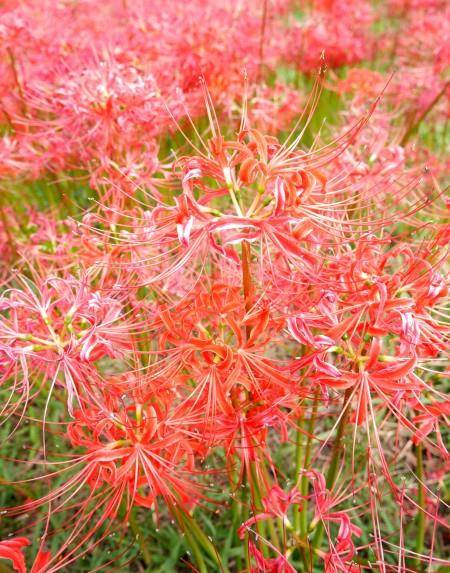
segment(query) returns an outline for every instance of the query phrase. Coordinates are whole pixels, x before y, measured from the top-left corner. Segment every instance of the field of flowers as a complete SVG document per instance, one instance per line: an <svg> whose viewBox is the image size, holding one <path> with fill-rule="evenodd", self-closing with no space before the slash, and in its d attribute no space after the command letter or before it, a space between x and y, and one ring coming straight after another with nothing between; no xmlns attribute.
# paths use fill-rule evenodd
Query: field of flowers
<svg viewBox="0 0 450 573"><path fill-rule="evenodd" d="M158 573L448 573L450 541L448 518L450 327L449 282L450 198L448 194L450 5L443 0L1 0L0 15L0 573L85 573L89 572Z"/></svg>

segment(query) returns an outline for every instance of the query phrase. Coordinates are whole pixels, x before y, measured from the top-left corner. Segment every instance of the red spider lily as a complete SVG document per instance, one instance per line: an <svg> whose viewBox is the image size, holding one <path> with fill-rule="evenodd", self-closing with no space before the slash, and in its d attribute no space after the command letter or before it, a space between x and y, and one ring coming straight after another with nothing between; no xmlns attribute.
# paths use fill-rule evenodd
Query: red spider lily
<svg viewBox="0 0 450 573"><path fill-rule="evenodd" d="M289 55L302 70L309 73L315 70L320 53L325 52L327 64L331 67L354 64L362 59L370 58L374 47L374 38L369 30L376 16L369 2L350 2L344 6L336 0L313 1L308 5L304 21L295 23L290 30L289 41L290 48Z"/></svg>
<svg viewBox="0 0 450 573"><path fill-rule="evenodd" d="M149 507L153 505L157 497L161 496L168 505L179 503L183 505L196 499L200 494L194 483L190 483L188 477L195 469L195 442L187 436L165 412L145 403L132 405L124 411L111 410L109 414L103 411L85 413L79 410L77 414L77 421L69 426L68 434L73 445L80 445L87 449L84 457L92 467L94 472L90 475L88 481L94 489L105 483L114 490L128 491L130 498L128 502L130 508L134 504Z"/></svg>
<svg viewBox="0 0 450 573"><path fill-rule="evenodd" d="M46 573L49 568L48 566L50 562L51 558L51 554L49 551L45 551L39 550L31 568L30 573Z"/></svg>
<svg viewBox="0 0 450 573"><path fill-rule="evenodd" d="M7 413L11 406L14 410L23 402L27 403L33 395L32 385L37 374L42 375L44 383L50 380L51 388L60 383L60 373L66 390L69 412L73 411L74 400L80 401L82 390L81 380L85 380L90 363L103 356L120 357L130 346L128 324L118 322L123 316L123 307L119 299L112 298L91 290L85 281L79 282L70 277L66 279L49 279L36 285L23 278L23 289L10 289L0 301L1 309L4 313L0 321L0 335L4 348L2 359L4 367L3 380L13 379L10 396L3 411Z"/></svg>
<svg viewBox="0 0 450 573"><path fill-rule="evenodd" d="M91 180L98 183L111 173L110 165L123 165L130 156L130 149L134 147L133 175L140 181L152 181L145 173L146 154L141 144L149 135L155 136L168 129L171 121L164 104L168 102L173 113L178 117L184 116L189 106L190 113L201 114L201 97L197 78L202 73L215 96L229 106L241 87L242 65L246 66L248 76L255 78L260 65L260 41L253 32L260 20L260 5L250 0L243 7L236 1L226 7L215 1L205 7L200 1L187 6L181 2L174 2L167 10L167 20L151 1L132 7L113 0L100 10L90 1L72 8L45 3L48 19L42 18L41 7L33 3L22 6L5 6L1 12L2 105L12 127L13 151L4 160L9 172L36 177L45 173L85 166L96 173ZM265 46L267 63L283 58L281 38L282 27L277 17L285 10L282 2L271 7L271 12L277 19L270 18ZM196 26L200 12L205 17L205 26ZM224 24L228 30L226 39L222 32ZM175 39L173 26L181 33ZM57 20L62 28L54 28Z"/></svg>
<svg viewBox="0 0 450 573"><path fill-rule="evenodd" d="M273 486L268 493L268 495L262 499L262 503L264 511L255 515L243 523L238 530L240 537L243 538L246 531L259 521L272 518L280 518L284 520L287 519L288 511L292 505L297 505L297 511L300 511L302 497L297 488L294 488L288 492L283 491L279 486Z"/></svg>
<svg viewBox="0 0 450 573"><path fill-rule="evenodd" d="M356 201L360 202L360 214L367 204L365 198L361 203L358 196L345 197L346 188L341 179L328 177L323 170L332 164L359 134L373 112L373 108L359 119L347 132L330 144L307 152L298 148L303 131L296 137L291 136L282 144L275 138L267 136L247 126L244 115L237 138L228 140L221 133L209 93L205 91L205 98L212 136L208 141L200 140L200 147L192 144L196 155L181 158L174 163L174 178L166 182L171 190L178 180L182 192L168 201L159 193L152 198L157 204L150 214L139 203L140 217L130 215L131 232L109 233L112 241L137 254L136 269L148 267L147 285L166 279L185 267L205 267L207 259L212 256L219 266L223 257L237 261L237 255L232 247L245 241L259 244L261 262L280 256L286 265L293 265L304 273L305 279L310 281L323 262L318 247L321 243L339 244L355 236L356 227L363 224L361 218L355 217L350 221L344 215L346 205ZM305 111L306 123L310 122L321 89L319 79L314 88ZM382 217L380 225L386 225L388 221ZM364 219L366 225L372 224Z"/></svg>
<svg viewBox="0 0 450 573"><path fill-rule="evenodd" d="M431 432L436 432L438 444L442 453L446 458L449 455L440 431L440 418L442 418L445 425L448 426L448 422L447 417L450 416L450 404L449 400L444 402L436 402L429 404L423 404L419 402L415 406L419 412L422 411L423 413L416 415L412 421L416 428L412 440L415 445L422 443Z"/></svg>
<svg viewBox="0 0 450 573"><path fill-rule="evenodd" d="M27 570L24 557L22 551L26 546L30 545L30 541L26 538L22 537L17 537L6 540L0 541L0 559L10 560L12 562L14 570L20 573L27 573ZM45 573L48 571L47 566L51 558L51 553L40 549L37 554L29 573Z"/></svg>
<svg viewBox="0 0 450 573"><path fill-rule="evenodd" d="M315 505L315 516L311 524L312 529L319 521L325 524L334 523L339 523L339 528L335 543L333 542L329 533L328 534L330 541L330 549L324 558L325 560L325 567L327 571L345 571L352 570L352 567L356 567L351 564L355 551L353 536L357 537L361 536L361 529L353 524L348 514L343 511L336 511L332 509L339 503L339 498L335 496L326 488L326 484L324 476L316 471L311 471L306 474L312 482L313 490L313 498Z"/></svg>
<svg viewBox="0 0 450 573"><path fill-rule="evenodd" d="M298 505L301 501L301 496L299 491L295 488L288 492L284 492L279 486L273 486L266 497L262 499L263 510L244 522L239 528L238 535L242 540L246 534L252 531L252 527L259 522L269 519L278 518L289 524L287 516L289 508L293 505ZM277 557L267 557L250 538L248 541L250 555L254 558L256 564L256 568L251 567L250 571L268 571L276 573L294 573L296 570L289 562L286 556L276 549L266 540L262 541L276 551ZM296 510L300 510L299 506Z"/></svg>
<svg viewBox="0 0 450 573"><path fill-rule="evenodd" d="M251 555L255 560L256 566L250 568L249 573L258 573L261 571L268 573L293 573L297 572L294 568L283 555L273 558L265 557L253 542L249 541L249 551Z"/></svg>
<svg viewBox="0 0 450 573"><path fill-rule="evenodd" d="M301 110L304 101L299 92L280 83L276 83L275 86L255 86L255 93L248 94L248 122L260 132L268 134L275 135L281 131L287 130L296 118Z"/></svg>
<svg viewBox="0 0 450 573"><path fill-rule="evenodd" d="M7 540L0 541L0 558L9 560L12 562L14 570L20 573L26 573L26 566L24 557L22 553L23 548L30 544L30 541L26 538L18 537Z"/></svg>
<svg viewBox="0 0 450 573"><path fill-rule="evenodd" d="M268 486L267 478L262 471L266 464L273 467L273 463L270 452L266 447L268 436L269 428L278 428L282 438L287 439L286 427L288 422L286 414L282 408L283 402L274 403L262 397L257 401L253 401L251 393L247 400L244 388L237 387L233 394L233 407L229 407L227 411L216 416L214 420L206 425L205 436L213 443L223 445L227 454L227 462L229 466L229 472L235 468L236 462L235 455L241 463L238 479L238 484L242 483L244 476L251 480L256 479L252 475L252 467L257 475L256 481L264 486Z"/></svg>
<svg viewBox="0 0 450 573"><path fill-rule="evenodd" d="M158 516L157 500L163 500L178 519L178 511L184 512L205 497L202 486L194 481L193 477L202 475L195 469L196 463L195 456L197 449L194 433L185 427L184 421L177 422L163 406L152 405L152 396L140 403L131 403L125 408L121 407L122 398L111 396L104 399L105 406L75 411L75 421L69 424L67 434L71 444L82 452L66 462L57 461L48 477L54 477L63 473L68 475L63 483L38 500L31 501L6 512L12 514L33 512L46 503L50 504L50 514L70 510L71 532L53 560L49 570L56 571L89 550L89 545L83 549L83 545L89 543L98 544L110 531L121 507L125 509L127 518L133 507L154 508ZM52 466L53 462L48 460L45 467ZM98 540L90 541L96 535Z"/></svg>
<svg viewBox="0 0 450 573"><path fill-rule="evenodd" d="M255 308L247 314L241 297L236 288L217 283L209 296L203 288L198 290L199 296L194 309L190 301L187 305L183 300L170 311L162 309L160 315L164 328L160 346L160 350L168 343L167 357L164 362L168 364L175 363L177 371L187 364L195 382L194 387L187 397L192 407L199 408L206 407L206 412L228 411L231 405L231 389L238 385L253 393L255 398L269 388L275 397L277 390L280 397L290 390L291 382L283 364L264 355L264 351L270 339L274 343L276 332L280 329L281 323L272 317L268 308ZM211 315L211 306L219 303L219 296L226 297L221 299L219 314ZM246 329L251 329L251 334L246 338ZM203 327L202 323L208 324L208 328Z"/></svg>

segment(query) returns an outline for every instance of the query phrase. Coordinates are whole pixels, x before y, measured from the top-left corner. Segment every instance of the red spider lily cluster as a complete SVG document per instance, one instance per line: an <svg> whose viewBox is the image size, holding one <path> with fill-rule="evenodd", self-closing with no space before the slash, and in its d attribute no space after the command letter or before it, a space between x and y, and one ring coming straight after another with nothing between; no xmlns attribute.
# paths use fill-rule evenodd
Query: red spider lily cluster
<svg viewBox="0 0 450 573"><path fill-rule="evenodd" d="M0 8L0 171L4 200L0 196L0 413L6 443L22 439L24 429L33 428L35 443L20 461L5 448L3 465L16 467L16 479L0 479L7 500L2 508L0 559L19 573L106 570L152 571L151 545L143 533L148 522L154 530L177 527L189 552L179 565L200 572L249 573L439 571L445 564L445 478L450 459L446 437L450 407L447 391L449 375L448 259L450 203L444 186L446 162L441 143L446 136L449 55L444 1L365 2L311 1L300 7L288 0L167 2L114 0L60 1L3 2ZM134 534L94 568L82 565L91 554L100 554L117 532L125 538L130 527ZM12 204L17 193L51 196L47 205ZM230 530L227 540L205 533L204 516ZM325 125L323 98L338 101L332 124Z"/></svg>

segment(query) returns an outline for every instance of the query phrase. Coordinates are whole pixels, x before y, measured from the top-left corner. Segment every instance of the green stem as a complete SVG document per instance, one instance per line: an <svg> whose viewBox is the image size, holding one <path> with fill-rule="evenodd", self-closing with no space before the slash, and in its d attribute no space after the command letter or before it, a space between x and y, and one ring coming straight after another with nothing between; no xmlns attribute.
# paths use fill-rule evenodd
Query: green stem
<svg viewBox="0 0 450 573"><path fill-rule="evenodd" d="M243 484L241 500L241 523L244 523L249 517L249 505L248 501L250 488L247 486L245 473L244 472L243 480ZM251 559L249 551L249 533L246 531L244 539L244 559L246 566L249 571L251 570Z"/></svg>
<svg viewBox="0 0 450 573"><path fill-rule="evenodd" d="M242 522L241 515L241 508L242 506L238 499L237 492L233 498L231 506L231 527L228 533L227 539L226 539L222 553L224 563L228 565L230 551L233 543L238 541L238 537L236 533L238 528ZM236 569L241 570L242 559L241 555L236 555L235 559Z"/></svg>
<svg viewBox="0 0 450 573"><path fill-rule="evenodd" d="M14 256L17 257L18 255L17 244L16 240L13 235L11 230L11 226L8 220L5 212L2 203L0 203L0 220L3 225L4 230L7 237L9 247L10 247Z"/></svg>
<svg viewBox="0 0 450 573"><path fill-rule="evenodd" d="M242 284L245 309L247 313L251 308L252 281L251 274L251 255L250 244L244 240L241 245L242 279ZM253 495L251 484L251 469L245 468L244 477L242 496L242 523L248 519L249 513L249 504L245 502ZM249 535L247 531L244 538L245 548L245 561L249 571L251 568L251 559L249 551ZM247 325L245 328L245 337L247 341L250 338L251 332L251 327Z"/></svg>
<svg viewBox="0 0 450 573"><path fill-rule="evenodd" d="M151 564L151 555L148 548L147 544L145 543L145 539L143 535L135 514L135 508L130 513L128 517L128 521L130 528L138 542L142 555L145 564L148 568Z"/></svg>
<svg viewBox="0 0 450 573"><path fill-rule="evenodd" d="M302 469L303 456L304 458L303 448L304 436L302 431L303 421L303 417L304 417L303 413L299 416L298 423L298 428L296 434L295 462L295 480L297 481L300 475ZM293 524L295 532L299 532L301 525L301 512L297 510L294 514Z"/></svg>
<svg viewBox="0 0 450 573"><path fill-rule="evenodd" d="M442 89L430 103L428 106L410 126L407 130L399 144L403 147L407 144L412 135L416 132L420 125L426 118L435 106L445 94L450 84L450 82L446 82Z"/></svg>
<svg viewBox="0 0 450 573"><path fill-rule="evenodd" d="M207 568L198 541L193 533L189 523L187 523L186 516L188 514L174 506L170 508L179 526L183 532L191 553L200 573L207 573Z"/></svg>
<svg viewBox="0 0 450 573"><path fill-rule="evenodd" d="M417 465L416 469L418 482L418 492L417 501L419 508L416 518L417 531L416 536L416 553L421 556L424 552L426 527L426 505L424 479L423 454L423 444L418 444L416 448L416 455ZM422 564L419 556L416 560L416 567L418 571L422 570Z"/></svg>
<svg viewBox="0 0 450 573"><path fill-rule="evenodd" d="M252 290L251 267L251 257L250 244L246 241L242 241L242 282L244 298L245 308L246 312L250 311L252 305L251 300ZM251 327L247 325L245 331L246 329L246 339L249 340L251 333Z"/></svg>
<svg viewBox="0 0 450 573"><path fill-rule="evenodd" d="M188 544L194 560L198 567L199 573L207 573L207 568L202 553L195 537L191 534L187 528L184 531L186 540Z"/></svg>
<svg viewBox="0 0 450 573"><path fill-rule="evenodd" d="M328 490L332 490L337 476L341 458L342 446L342 440L344 435L349 413L349 400L353 390L352 388L348 388L344 395L342 414L337 428L337 432L333 448L332 456L326 477L326 485ZM312 547L315 549L320 548L322 542L324 531L323 521L320 521L316 527L312 543Z"/></svg>
<svg viewBox="0 0 450 573"><path fill-rule="evenodd" d="M314 426L317 414L319 399L319 392L317 389L314 399L313 409L307 425L307 429L308 435L305 452L305 456L303 466L306 471L308 469L311 459L312 446ZM307 497L309 489L309 482L307 477L304 474L301 479L301 495L305 498L303 502L303 508L300 514L301 521L300 526L301 535L305 537L307 533L308 527L307 519L308 515L307 509L308 505Z"/></svg>
<svg viewBox="0 0 450 573"><path fill-rule="evenodd" d="M207 570L202 554L202 550L215 562L223 573L228 573L227 568L223 566L219 555L212 542L202 530L194 516L176 507L171 507L172 514L173 514L185 535L201 573Z"/></svg>
<svg viewBox="0 0 450 573"><path fill-rule="evenodd" d="M302 470L306 470L310 464L314 426L317 414L318 404L318 390L315 395L311 414L308 420L304 420L304 415L300 416L298 421L299 427L296 438L296 448L295 468L297 480ZM296 511L294 514L293 525L295 533L300 535L302 539L306 539L308 528L308 503L307 498L309 487L308 479L305 475L301 475L299 489L303 498L301 511ZM309 552L306 551L304 546L298 545L298 549L301 554L305 568L305 570L309 570ZM305 439L303 428L306 425L307 436L306 441L306 448L304 443Z"/></svg>
<svg viewBox="0 0 450 573"><path fill-rule="evenodd" d="M255 514L263 510L262 500L262 496L258 481L258 477L255 464L254 462L250 462L250 472L249 478L251 498L253 507L252 508ZM266 557L269 555L267 546L263 540L266 539L267 532L266 530L266 522L256 522L256 528L259 538L259 549Z"/></svg>
<svg viewBox="0 0 450 573"><path fill-rule="evenodd" d="M274 546L279 548L281 547L280 538L279 536L273 520L268 520L268 527L270 538ZM265 464L264 463L262 470L264 473L264 478L266 481L266 483L270 483L270 477L269 473ZM282 526L282 520L276 519L277 523L280 522ZM279 527L280 531L282 531L282 527Z"/></svg>

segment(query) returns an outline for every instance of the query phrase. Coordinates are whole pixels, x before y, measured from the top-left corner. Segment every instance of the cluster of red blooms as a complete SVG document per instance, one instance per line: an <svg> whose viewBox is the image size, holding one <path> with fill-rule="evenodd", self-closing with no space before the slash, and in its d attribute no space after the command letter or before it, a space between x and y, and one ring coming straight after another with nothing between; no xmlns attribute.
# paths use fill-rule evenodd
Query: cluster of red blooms
<svg viewBox="0 0 450 573"><path fill-rule="evenodd" d="M163 528L175 521L192 553L191 568L200 571L290 573L303 570L347 573L433 570L445 561L436 550L446 526L439 489L450 461L445 439L450 406L444 387L449 375L448 265L449 205L441 185L444 162L423 147L410 145L425 115L445 116L444 50L435 51L439 2L389 2L385 13L408 29L408 37L374 33L377 11L367 2L310 2L299 16L288 1L170 2L163 8L151 1L64 2L4 2L0 11L1 109L4 119L0 173L4 180L64 179L67 186L87 178L98 199L89 210L71 218L29 209L25 215L3 206L0 221L0 278L0 413L8 436L19 436L25 422L42 431L42 448L23 463L26 478L14 482L16 503L1 510L12 537L0 541L0 556L19 573L69 571L121 527L143 516ZM322 68L309 94L268 79L281 64L312 73L323 49L333 69L377 57L380 44L404 67L399 79L361 68L325 80ZM324 82L339 94L353 94L329 144L317 133L308 147L304 144L318 111ZM203 532L197 514L232 514L233 556ZM433 70L433 95L408 91L417 37ZM41 535L26 568L24 552L34 527ZM381 515L388 502L396 508L396 524L388 529ZM171 155L163 159L157 152L168 134L173 138ZM44 483L44 493L31 498L22 484ZM404 522L410 518L416 540L405 539ZM277 133L293 119L299 119L287 138ZM143 563L151 566L140 536ZM201 115L208 119L205 129L194 121Z"/></svg>
<svg viewBox="0 0 450 573"><path fill-rule="evenodd" d="M242 94L243 70L251 80L277 75L277 66L288 65L307 73L315 75L321 53L325 52L328 66L333 68L381 59L383 66L402 65L392 93L411 122L427 111L436 98L443 99L448 86L444 78L449 59L449 28L445 1L388 3L385 16L394 22L391 30L377 35L373 30L381 15L366 1L339 2L332 0L309 1L298 14L289 0L248 0L227 2L196 0L188 3L171 1L161 15L159 5L149 0L134 2L120 0L71 2L29 0L20 3L4 1L0 13L0 108L7 135L0 140L2 176L35 178L81 171L88 174L92 187L114 179L125 185L124 178L117 173L117 165L136 185L149 185L158 166L158 148L154 138L173 129L172 117L197 116L203 114L203 100L197 78L202 74L216 103L231 110ZM264 90L254 87L256 100L261 101L260 126L274 131L275 114L279 132L283 116L290 118L298 111L298 97L283 94L271 83Z"/></svg>

